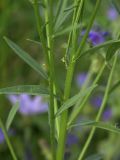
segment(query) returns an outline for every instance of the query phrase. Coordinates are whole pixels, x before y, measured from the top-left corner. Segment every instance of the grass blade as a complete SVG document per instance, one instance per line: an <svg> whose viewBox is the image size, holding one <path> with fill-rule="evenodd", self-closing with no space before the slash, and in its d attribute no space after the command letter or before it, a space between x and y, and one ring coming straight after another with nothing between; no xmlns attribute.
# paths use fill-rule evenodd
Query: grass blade
<svg viewBox="0 0 120 160"><path fill-rule="evenodd" d="M22 59L30 66L36 71L44 78L47 79L48 77L46 73L40 64L37 63L28 53L23 50L17 45L9 39L6 37L4 37L5 40L9 47Z"/></svg>
<svg viewBox="0 0 120 160"><path fill-rule="evenodd" d="M20 94L25 93L31 95L41 95L46 96L44 95L48 96L49 95L48 90L43 88L39 85L17 85L19 86L15 86L3 88L0 89L0 94Z"/></svg>
<svg viewBox="0 0 120 160"><path fill-rule="evenodd" d="M17 112L19 108L19 102L16 102L16 104L12 106L12 107L9 113L6 123L6 127L7 131L8 131L10 127Z"/></svg>

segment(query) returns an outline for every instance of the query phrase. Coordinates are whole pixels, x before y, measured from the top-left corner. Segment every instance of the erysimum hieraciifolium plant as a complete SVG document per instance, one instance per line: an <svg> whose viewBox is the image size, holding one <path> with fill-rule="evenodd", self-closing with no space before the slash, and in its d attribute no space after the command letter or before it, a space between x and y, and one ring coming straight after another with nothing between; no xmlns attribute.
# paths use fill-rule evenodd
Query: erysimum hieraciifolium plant
<svg viewBox="0 0 120 160"><path fill-rule="evenodd" d="M40 64L14 42L7 37L3 37L10 48L34 70L38 74L42 77L45 82L44 84L36 85L22 85L9 87L0 89L0 94L6 94L13 105L6 122L5 126L0 118L0 126L2 130L13 160L18 160L15 150L10 141L8 131L17 111L24 115L31 115L41 113L48 111L48 115L50 130L50 156L45 156L50 160L61 160L69 158L66 153L66 148L70 145L77 144L78 138L76 135L69 133L77 127L84 127L89 126L91 129L85 142L80 148L79 153L76 154L71 152L73 159L80 160L85 159L86 152L89 146L97 128L103 129L114 133L112 134L120 133L120 129L113 126L108 123L102 122L111 118L112 114L109 106L108 105L108 99L112 93L120 83L113 83L114 79L115 68L117 63L117 59L120 46L120 36L118 31L117 35L114 35L115 39L111 40L107 40L106 36L110 33L105 31L104 33L102 29L96 29L96 19L97 13L101 10L100 6L105 2L101 0L88 1L82 0L71 0L73 1L63 0L54 1L52 0L32 0L31 3L33 7L36 20L36 24L39 38L39 41L32 40L30 41L41 46L44 57L44 65ZM77 78L78 92L72 92L73 86L73 79L77 64L84 65L82 58L87 60L91 57L92 58L89 70L87 74L78 75ZM88 101L90 102L91 106L95 106L97 109L94 119L87 119L83 121L78 121L85 108ZM106 68L110 68L105 85L102 91L102 97L98 98L97 96L93 97L93 91L98 93L100 86L100 80ZM66 41L64 47L64 51L62 51L62 60L56 58L56 48L60 48L60 44L56 47L58 39L65 36ZM56 75L58 74L56 64L62 61L64 61L65 77L59 76L60 80L58 80ZM48 100L49 105L40 98L43 97ZM91 11L87 13L87 8L91 4ZM112 16L109 14L114 14L113 11L108 11L108 16ZM65 85L59 85L61 80ZM120 15L113 15L115 18ZM118 10L115 11L119 14ZM91 100L88 98L94 98Z"/></svg>

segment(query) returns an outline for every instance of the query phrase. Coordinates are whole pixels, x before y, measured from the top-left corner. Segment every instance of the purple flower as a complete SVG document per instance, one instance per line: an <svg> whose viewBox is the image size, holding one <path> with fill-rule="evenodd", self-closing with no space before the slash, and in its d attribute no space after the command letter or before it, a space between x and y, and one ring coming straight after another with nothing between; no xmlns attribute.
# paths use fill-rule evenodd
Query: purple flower
<svg viewBox="0 0 120 160"><path fill-rule="evenodd" d="M94 46L97 45L98 45L104 42L105 41L105 37L103 33L104 32L91 30L91 31L89 32L88 39Z"/></svg>
<svg viewBox="0 0 120 160"><path fill-rule="evenodd" d="M76 78L77 85L80 87L84 84L87 78L87 73L83 73L85 72L78 74Z"/></svg>
<svg viewBox="0 0 120 160"><path fill-rule="evenodd" d="M114 7L110 7L107 12L107 15L108 19L112 21L117 19L118 18L118 14L115 8Z"/></svg>
<svg viewBox="0 0 120 160"><path fill-rule="evenodd" d="M4 135L2 131L2 129L0 129L0 143L1 145L4 141L5 140Z"/></svg>
<svg viewBox="0 0 120 160"><path fill-rule="evenodd" d="M46 112L48 109L48 104L42 101L42 97L38 96L32 97L26 94L22 94L20 95L9 95L8 98L12 104L14 104L18 101L20 105L19 110L19 112L23 115L31 115L35 114L42 113Z"/></svg>
<svg viewBox="0 0 120 160"><path fill-rule="evenodd" d="M66 145L69 147L78 143L79 141L78 137L76 135L72 134L68 134L67 138Z"/></svg>

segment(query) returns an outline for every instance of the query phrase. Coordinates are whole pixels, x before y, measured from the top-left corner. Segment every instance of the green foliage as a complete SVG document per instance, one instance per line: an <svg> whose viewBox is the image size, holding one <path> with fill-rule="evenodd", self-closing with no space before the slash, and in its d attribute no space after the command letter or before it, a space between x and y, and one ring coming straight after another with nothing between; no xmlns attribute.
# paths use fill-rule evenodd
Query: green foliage
<svg viewBox="0 0 120 160"><path fill-rule="evenodd" d="M85 127L83 126L89 126L93 127L93 126L97 128L109 131L115 133L120 134L120 129L118 128L114 125L108 124L110 123L100 122L92 121L88 120L90 121L85 121L84 123L84 121L77 124L72 124L74 125L69 126L69 128L81 126Z"/></svg>
<svg viewBox="0 0 120 160"><path fill-rule="evenodd" d="M69 160L73 160L75 159L82 160L95 132L96 128L101 129L106 132L99 132L94 141L88 151L86 160L113 159L119 159L119 149L120 145L118 140L117 150L111 144L112 152L104 150L105 154L101 156L100 146L105 138L112 143L114 139L110 139L111 135L119 136L120 131L119 126L119 120L120 112L118 108L120 104L118 88L120 84L119 75L119 57L117 62L117 53L119 52L120 44L120 40L116 38L116 32L118 35L120 22L119 17L111 22L107 16L107 12L113 4L119 15L120 11L119 7L120 3L119 0L104 1L98 0L89 1L81 0L75 0L71 1L65 0L29 0L30 4L26 1L6 1L2 0L0 4L0 17L1 21L0 28L0 32L3 35L8 35L4 39L8 46L25 62L33 69L33 73L27 70L22 62L17 60L8 47L6 47L4 42L0 41L0 67L1 71L0 82L1 87L0 92L1 97L0 102L4 106L0 108L0 112L3 118L7 116L6 124L4 124L0 118L0 127L2 130L13 160L17 160L16 155L17 152L18 159L25 159L29 155L33 159L63 160L67 152L70 155ZM44 98L48 98L49 102L48 118L47 114L33 115L16 115L19 108L19 103L17 102L11 109L8 115L6 116L8 103L1 96L4 95L14 94L19 95L24 93L33 96L41 96ZM106 37L104 37L104 42L95 46L91 46L88 42L89 32L93 30L103 33L106 31L110 34ZM80 147L76 144L67 148L66 135L69 135L69 132L81 137ZM113 115L110 122L106 123L100 120L104 112L106 105L108 108L110 104ZM76 75L80 72L88 72L88 77L84 84L79 88L76 83ZM102 104L99 109L93 107L90 98L104 93ZM6 149L5 144L0 144L0 158L5 159L11 159ZM35 60L26 52L18 46L20 41L25 49L30 43L29 52L35 53L34 54ZM10 137L7 131L11 129L11 125L16 132L15 137ZM86 119L92 119L94 120L81 121L78 123L74 122L82 117L86 117ZM42 81L35 75L34 70L44 79ZM39 85L14 85L17 84L26 84L26 82L32 84L41 84ZM89 131L87 127L92 127L90 134L85 134ZM40 65L35 59L42 59ZM33 11L30 5L33 5L35 17L33 16ZM108 67L111 67L110 73L108 77ZM116 121L118 121L118 126L112 125ZM96 145L100 154L96 154ZM65 66L61 61L62 56L65 63ZM11 87L4 87L8 82L7 86L8 86L12 83ZM82 130L78 130L79 126L83 128ZM111 146L106 144L106 149ZM12 138L13 138L13 147L11 143ZM99 51L103 52L102 57L101 55ZM84 141L88 135L87 141L85 142ZM94 155L92 148L95 148ZM10 16L15 18L10 20ZM35 32L37 27L38 34ZM14 42L9 39L15 39ZM73 128L77 127L77 131ZM81 145L85 143L84 147ZM14 145L16 152L13 148ZM45 62L42 61L43 58ZM114 55L115 57L113 62ZM113 63L111 68L112 61Z"/></svg>
<svg viewBox="0 0 120 160"><path fill-rule="evenodd" d="M7 118L6 123L6 128L8 132L10 128L13 120L19 108L19 102L16 102L16 104L12 106L12 107Z"/></svg>
<svg viewBox="0 0 120 160"><path fill-rule="evenodd" d="M56 116L58 116L64 111L68 109L74 105L79 101L83 102L82 101L83 99L88 93L93 91L97 86L98 85L93 85L93 86L86 89L85 91L81 92L81 91L77 94L69 99L62 105L58 111L57 110ZM77 108L76 109L77 111Z"/></svg>
<svg viewBox="0 0 120 160"><path fill-rule="evenodd" d="M35 61L29 54L24 51L17 45L6 37L4 37L4 38L6 42L13 51L21 58L38 73L44 78L47 79L48 78L47 75L44 70L42 66Z"/></svg>
<svg viewBox="0 0 120 160"><path fill-rule="evenodd" d="M44 88L39 85L18 85L20 86L15 86L11 87L3 88L0 89L0 94L20 94L25 93L31 95L37 95L48 96L49 94L48 90Z"/></svg>

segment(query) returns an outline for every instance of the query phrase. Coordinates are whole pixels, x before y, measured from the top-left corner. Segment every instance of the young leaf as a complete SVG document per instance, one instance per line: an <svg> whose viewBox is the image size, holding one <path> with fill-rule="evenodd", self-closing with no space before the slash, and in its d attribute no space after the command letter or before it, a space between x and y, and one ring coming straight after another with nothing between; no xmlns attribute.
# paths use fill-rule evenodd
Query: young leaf
<svg viewBox="0 0 120 160"><path fill-rule="evenodd" d="M93 121L89 120L90 121L83 121L77 124L74 124L69 127L69 128L81 126L89 126L93 127L91 126L95 127L106 130L110 132L112 132L120 134L120 130L119 127L118 129L116 125L114 126L108 123L102 122Z"/></svg>
<svg viewBox="0 0 120 160"><path fill-rule="evenodd" d="M6 123L6 130L8 131L10 127L17 112L19 108L19 102L16 102L16 104L12 106L12 107L9 113Z"/></svg>
<svg viewBox="0 0 120 160"><path fill-rule="evenodd" d="M25 93L31 95L47 95L48 97L49 92L48 94L48 90L43 88L39 85L17 85L19 86L14 86L5 88L1 88L0 90L0 94L20 94Z"/></svg>
<svg viewBox="0 0 120 160"><path fill-rule="evenodd" d="M44 78L47 79L48 77L46 73L40 64L37 63L28 53L23 50L17 45L9 39L6 37L4 37L5 40L9 47L22 59L30 66L36 71Z"/></svg>
<svg viewBox="0 0 120 160"><path fill-rule="evenodd" d="M94 89L97 85L94 85L94 86L87 88L85 91L81 92L81 91L77 94L71 98L66 101L60 108L57 112L56 115L57 116L58 116L64 111L71 107L75 104L76 104L78 100L82 100L88 92L89 92Z"/></svg>

